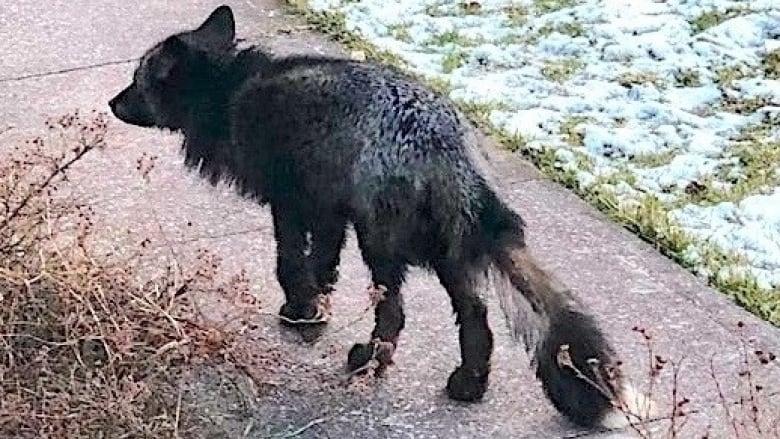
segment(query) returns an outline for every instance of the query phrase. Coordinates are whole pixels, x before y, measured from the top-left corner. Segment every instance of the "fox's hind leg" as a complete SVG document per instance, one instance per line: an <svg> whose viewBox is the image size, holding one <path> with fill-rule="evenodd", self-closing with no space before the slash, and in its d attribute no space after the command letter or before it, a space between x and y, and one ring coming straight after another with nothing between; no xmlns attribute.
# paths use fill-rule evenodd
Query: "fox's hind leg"
<svg viewBox="0 0 780 439"><path fill-rule="evenodd" d="M476 291L477 285L476 280L483 271L471 264L457 261L444 261L435 264L435 270L441 283L448 293L457 316L456 324L459 325L459 338L461 353L461 364L450 376L447 385L447 391L450 398L463 401L475 401L480 399L487 389L493 343L493 336L487 320L487 307Z"/></svg>
<svg viewBox="0 0 780 439"><path fill-rule="evenodd" d="M323 308L309 258L304 254L308 244L306 227L300 215L297 215L295 210L285 206L272 206L272 212L275 238L277 245L277 265L276 270L277 278L284 293L286 301L279 312L283 324L296 326L300 329L325 322L327 316L323 312ZM308 331L312 333L303 333L305 339L315 338L320 333Z"/></svg>
<svg viewBox="0 0 780 439"><path fill-rule="evenodd" d="M349 352L347 366L350 371L358 370L374 358L379 362L378 373L382 372L388 365L392 364L392 356L397 345L398 338L405 325L405 317L400 289L403 283L407 268L407 264L402 258L395 256L382 245L383 239L376 234L372 234L356 224L359 245L364 261L370 269L374 289L381 292L381 296L377 297L375 312L375 326L372 332L370 343L359 343L354 345Z"/></svg>

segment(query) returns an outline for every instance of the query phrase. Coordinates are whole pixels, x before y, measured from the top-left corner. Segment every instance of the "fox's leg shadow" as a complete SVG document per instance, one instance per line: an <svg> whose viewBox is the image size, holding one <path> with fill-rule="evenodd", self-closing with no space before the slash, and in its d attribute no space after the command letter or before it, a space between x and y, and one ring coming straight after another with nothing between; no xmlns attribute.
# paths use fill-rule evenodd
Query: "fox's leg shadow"
<svg viewBox="0 0 780 439"><path fill-rule="evenodd" d="M391 254L382 244L385 240L368 230L360 224L355 224L359 245L363 259L370 269L374 289L381 291L381 296L377 298L375 310L375 324L369 343L357 343L349 350L347 365L349 371L353 372L359 370L368 364L373 358L379 362L376 372L380 375L388 365L392 364L392 357L398 342L398 338L405 325L405 317L400 289L404 281L407 265L405 261Z"/></svg>

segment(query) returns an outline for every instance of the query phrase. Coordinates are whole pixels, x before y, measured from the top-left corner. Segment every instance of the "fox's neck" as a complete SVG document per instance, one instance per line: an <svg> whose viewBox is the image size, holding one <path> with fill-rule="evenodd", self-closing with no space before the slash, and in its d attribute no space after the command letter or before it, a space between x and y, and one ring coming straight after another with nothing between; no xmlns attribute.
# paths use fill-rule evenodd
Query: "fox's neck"
<svg viewBox="0 0 780 439"><path fill-rule="evenodd" d="M198 100L192 107L191 123L187 134L193 137L208 139L217 141L228 139L230 135L229 112L230 103L235 93L245 81L262 70L271 62L265 54L251 49L246 49L236 53L220 67L216 69L212 79L206 83Z"/></svg>
<svg viewBox="0 0 780 439"><path fill-rule="evenodd" d="M185 155L185 164L189 167L198 169L202 177L207 178L212 184L216 184L224 175L231 166L229 150L230 146L230 127L228 115L229 111L229 84L223 83L219 79L215 79L212 83L203 88L202 93L192 105L190 111L189 120L184 129L184 141L183 148Z"/></svg>
<svg viewBox="0 0 780 439"><path fill-rule="evenodd" d="M234 94L247 79L262 70L270 62L267 56L254 50L248 49L239 52L227 62L204 91L198 103L194 105L190 117L192 122L184 131L185 136L184 149L186 166L199 169L201 175L213 184L234 173L237 168L233 162L234 155L230 153L231 145L230 103Z"/></svg>

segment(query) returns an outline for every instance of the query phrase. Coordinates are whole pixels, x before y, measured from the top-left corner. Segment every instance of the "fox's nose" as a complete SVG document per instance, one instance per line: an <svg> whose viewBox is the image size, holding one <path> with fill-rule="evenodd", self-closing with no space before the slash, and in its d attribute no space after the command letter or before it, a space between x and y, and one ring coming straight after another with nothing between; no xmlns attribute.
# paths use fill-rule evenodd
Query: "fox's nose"
<svg viewBox="0 0 780 439"><path fill-rule="evenodd" d="M124 91L111 98L108 104L112 113L121 119L123 115L127 112L125 95Z"/></svg>
<svg viewBox="0 0 780 439"><path fill-rule="evenodd" d="M125 101L128 91L129 87L116 94L108 103L110 108L115 115L118 110L122 110L123 105L123 101Z"/></svg>
<svg viewBox="0 0 780 439"><path fill-rule="evenodd" d="M116 113L119 103L121 96L121 94L119 94L110 99L108 103L109 106L112 111L112 112Z"/></svg>

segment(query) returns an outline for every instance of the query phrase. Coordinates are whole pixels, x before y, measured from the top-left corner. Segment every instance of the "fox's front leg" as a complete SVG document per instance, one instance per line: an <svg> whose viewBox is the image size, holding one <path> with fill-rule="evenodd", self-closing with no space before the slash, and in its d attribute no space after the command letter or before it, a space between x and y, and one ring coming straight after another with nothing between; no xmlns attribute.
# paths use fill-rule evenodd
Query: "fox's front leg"
<svg viewBox="0 0 780 439"><path fill-rule="evenodd" d="M338 268L340 261L340 254L345 242L346 220L341 218L324 218L318 224L312 225L311 247L310 260L315 279L316 284L320 292L324 294L328 294L332 291L333 285L338 281Z"/></svg>
<svg viewBox="0 0 780 439"><path fill-rule="evenodd" d="M286 325L295 327L301 330L305 339L309 339L320 335L318 331L313 333L309 330L314 325L326 323L329 316L329 306L320 297L320 289L317 285L310 261L305 252L307 246L306 229L300 216L296 215L294 210L280 206L272 206L275 239L277 244L277 265L276 270L277 278L285 295L285 302L279 312L281 322Z"/></svg>

